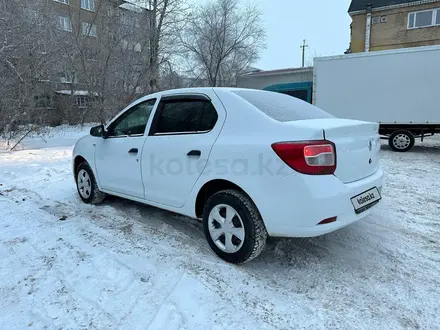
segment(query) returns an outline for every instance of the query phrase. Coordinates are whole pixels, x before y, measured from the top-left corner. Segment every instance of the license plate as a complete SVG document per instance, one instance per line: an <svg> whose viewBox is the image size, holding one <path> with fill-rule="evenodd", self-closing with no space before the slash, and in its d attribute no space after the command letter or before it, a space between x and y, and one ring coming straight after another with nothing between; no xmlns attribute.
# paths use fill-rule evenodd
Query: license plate
<svg viewBox="0 0 440 330"><path fill-rule="evenodd" d="M365 211L377 203L381 200L381 196L379 190L375 187L352 198L351 197L351 201L353 205L355 210L358 214L363 212Z"/></svg>

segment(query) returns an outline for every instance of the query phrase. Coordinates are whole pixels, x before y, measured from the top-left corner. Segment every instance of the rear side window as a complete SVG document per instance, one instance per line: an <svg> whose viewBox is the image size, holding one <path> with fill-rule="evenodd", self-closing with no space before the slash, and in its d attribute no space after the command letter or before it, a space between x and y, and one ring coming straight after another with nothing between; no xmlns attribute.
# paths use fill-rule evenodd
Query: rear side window
<svg viewBox="0 0 440 330"><path fill-rule="evenodd" d="M274 92L249 90L242 90L238 91L234 91L234 93L247 101L268 116L278 121L283 122L302 120L311 119L332 118L333 116L322 110L308 103L291 96Z"/></svg>
<svg viewBox="0 0 440 330"><path fill-rule="evenodd" d="M211 103L207 101L193 100L175 100L173 101L165 101L158 119L157 125L155 133L182 133L207 131L211 130L215 125L219 116Z"/></svg>
<svg viewBox="0 0 440 330"><path fill-rule="evenodd" d="M203 113L201 118L199 130L202 131L208 131L212 129L215 125L217 121L218 117L218 115L215 109L211 103L209 102L205 102L205 107L204 105Z"/></svg>

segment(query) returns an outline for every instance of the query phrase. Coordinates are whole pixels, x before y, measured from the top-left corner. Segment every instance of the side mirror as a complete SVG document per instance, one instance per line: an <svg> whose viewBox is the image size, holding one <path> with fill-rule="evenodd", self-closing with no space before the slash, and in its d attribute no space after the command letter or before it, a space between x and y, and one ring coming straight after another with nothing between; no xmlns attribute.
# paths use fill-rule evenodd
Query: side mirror
<svg viewBox="0 0 440 330"><path fill-rule="evenodd" d="M101 137L106 138L106 133L103 125L102 124L91 128L90 131L90 135L96 137Z"/></svg>

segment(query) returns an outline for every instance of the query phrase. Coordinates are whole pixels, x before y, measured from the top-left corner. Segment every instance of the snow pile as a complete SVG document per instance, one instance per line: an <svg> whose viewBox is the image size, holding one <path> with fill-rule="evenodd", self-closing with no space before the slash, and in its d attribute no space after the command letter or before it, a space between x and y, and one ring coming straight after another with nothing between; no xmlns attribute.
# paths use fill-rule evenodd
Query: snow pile
<svg viewBox="0 0 440 330"><path fill-rule="evenodd" d="M54 147L73 146L78 139L83 136L88 134L90 130L95 124L87 124L85 125L79 125L73 126L67 125L63 125L55 127L43 127L34 132L29 133L17 146L14 150L37 149ZM16 140L7 141L0 138L0 152L8 151L11 147L15 145L21 137L20 135Z"/></svg>

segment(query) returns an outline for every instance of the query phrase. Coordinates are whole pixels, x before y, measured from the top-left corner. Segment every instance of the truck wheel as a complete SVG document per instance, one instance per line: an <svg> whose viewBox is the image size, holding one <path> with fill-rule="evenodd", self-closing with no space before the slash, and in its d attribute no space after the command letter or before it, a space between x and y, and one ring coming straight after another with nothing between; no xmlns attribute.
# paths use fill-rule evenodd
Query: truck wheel
<svg viewBox="0 0 440 330"><path fill-rule="evenodd" d="M203 217L203 224L205 235L211 248L219 257L228 262L236 264L246 263L259 255L265 247L267 236L267 232L261 216L255 205L250 198L241 192L234 190L225 190L217 193L210 197L204 206Z"/></svg>
<svg viewBox="0 0 440 330"><path fill-rule="evenodd" d="M404 152L408 151L413 147L415 143L415 139L413 134L409 131L405 130L399 130L392 133L389 138L389 145L392 150L398 152Z"/></svg>

